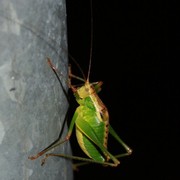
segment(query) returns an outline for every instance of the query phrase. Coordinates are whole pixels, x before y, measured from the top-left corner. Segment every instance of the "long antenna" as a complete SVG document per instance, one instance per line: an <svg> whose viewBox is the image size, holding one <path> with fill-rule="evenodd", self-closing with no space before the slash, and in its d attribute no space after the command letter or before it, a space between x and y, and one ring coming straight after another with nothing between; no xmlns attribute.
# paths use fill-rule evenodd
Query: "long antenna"
<svg viewBox="0 0 180 180"><path fill-rule="evenodd" d="M91 37L90 42L90 56L89 59L90 57L89 61L89 65L87 77L87 81L89 81L90 72L91 68L92 54L93 39L93 15L92 4L92 0L90 0L90 9L91 15L90 13L91 19L91 34L89 35L91 35L90 39Z"/></svg>

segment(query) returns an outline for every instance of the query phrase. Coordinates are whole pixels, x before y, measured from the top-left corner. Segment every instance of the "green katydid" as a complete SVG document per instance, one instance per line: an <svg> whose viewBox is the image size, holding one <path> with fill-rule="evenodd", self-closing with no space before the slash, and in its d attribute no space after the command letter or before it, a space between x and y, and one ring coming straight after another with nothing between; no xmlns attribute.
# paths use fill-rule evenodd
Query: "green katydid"
<svg viewBox="0 0 180 180"><path fill-rule="evenodd" d="M56 154L50 153L46 154L42 161L42 165L44 164L46 159L51 156L63 157L87 162L96 163L107 165L114 167L121 163L118 158L130 155L132 152L131 148L125 144L115 131L109 124L109 115L108 111L106 107L101 100L98 95L101 89L102 82L92 83L89 82L89 78L91 65L92 47L92 41L91 43L90 58L89 62L89 66L87 78L86 79L83 73L84 78L79 77L72 74L69 67L69 87L72 91L79 105L76 110L71 120L68 132L66 136L63 140L60 140L48 147L43 150L34 156L30 156L29 159L34 160L41 156L50 150L69 140L71 136L75 124L76 130L76 135L78 143L83 152L88 156L87 158L81 157L62 154ZM113 156L107 149L108 137L109 133L123 146L126 151L125 153ZM71 78L75 78L84 82L84 84L78 87L71 84ZM59 76L55 67L52 63L50 59L47 60L51 68L54 72L59 81ZM92 38L92 28L91 30L91 40ZM92 15L91 17L91 23L92 21ZM91 12L92 14L92 7Z"/></svg>

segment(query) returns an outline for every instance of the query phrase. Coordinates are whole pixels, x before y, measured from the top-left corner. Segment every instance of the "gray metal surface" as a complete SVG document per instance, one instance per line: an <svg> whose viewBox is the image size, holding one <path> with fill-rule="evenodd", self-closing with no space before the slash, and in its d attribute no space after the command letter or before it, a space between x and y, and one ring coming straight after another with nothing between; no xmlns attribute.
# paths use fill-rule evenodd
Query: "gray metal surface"
<svg viewBox="0 0 180 180"><path fill-rule="evenodd" d="M49 158L43 167L40 166L41 157L35 161L28 160L28 156L33 155L43 149L57 139L64 120L68 105L67 100L53 72L47 64L46 57L50 57L54 65L60 70L63 75L62 80L65 89L67 90L67 83L64 77L67 77L67 52L63 51L67 48L66 21L66 13L65 0L57 0L53 1L45 0L1 0L0 3L0 180L42 180L69 180L73 179L72 172L71 161L60 158ZM69 142L55 149L54 152L59 153L71 154ZM67 131L66 125L65 127L64 137Z"/></svg>

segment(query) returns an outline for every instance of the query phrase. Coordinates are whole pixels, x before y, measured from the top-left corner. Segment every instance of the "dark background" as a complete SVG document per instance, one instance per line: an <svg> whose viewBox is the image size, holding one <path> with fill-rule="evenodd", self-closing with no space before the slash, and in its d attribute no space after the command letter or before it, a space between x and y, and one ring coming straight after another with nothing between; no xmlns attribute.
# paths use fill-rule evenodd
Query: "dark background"
<svg viewBox="0 0 180 180"><path fill-rule="evenodd" d="M104 82L101 93L99 95L109 110L111 124L121 137L133 150L133 155L121 159L121 163L117 168L103 167L100 165L93 164L86 166L80 168L79 172L75 172L75 179L97 179L101 178L112 179L144 179L148 180L157 179L169 180L180 178L178 171L179 167L179 152L178 148L179 140L179 94L179 66L176 62L177 56L177 50L176 41L178 42L179 35L177 27L179 17L176 16L176 5L175 1L121 1L117 0L109 1L97 1L93 0L93 52L92 65L90 77L91 82L102 80ZM89 62L90 40L91 39L90 32L91 27L90 18L90 4L89 0L67 0L68 43L70 54L75 58L82 68L86 76ZM123 150L120 145L110 138L108 148L112 154L117 154ZM71 139L72 150L74 155L79 155L80 151L77 145L75 137ZM76 66L72 62L73 72L77 75L79 71ZM77 106L72 99L71 110Z"/></svg>

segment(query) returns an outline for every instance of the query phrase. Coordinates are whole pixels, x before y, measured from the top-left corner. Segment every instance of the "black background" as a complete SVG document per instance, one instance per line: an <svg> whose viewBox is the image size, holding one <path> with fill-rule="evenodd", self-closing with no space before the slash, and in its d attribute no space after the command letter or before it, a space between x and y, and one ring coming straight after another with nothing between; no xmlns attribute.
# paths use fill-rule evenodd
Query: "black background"
<svg viewBox="0 0 180 180"><path fill-rule="evenodd" d="M97 1L93 0L93 49L92 66L90 76L90 81L103 81L103 85L102 90L99 95L109 110L111 124L125 142L134 150L131 156L122 158L121 163L118 167L114 168L93 164L86 166L80 168L79 172L74 173L76 179L97 179L101 178L112 179L164 179L180 179L178 171L179 163L178 159L179 155L178 147L179 141L178 135L179 133L179 78L178 74L179 70L176 53L177 50L176 41L179 36L177 27L179 17L176 16L176 6L175 1L121 1L117 0L109 1ZM90 39L91 26L90 19L90 4L89 0L67 0L68 43L69 51L72 56L78 61L86 76L89 63ZM109 139L109 149L112 154L116 154L124 149L112 139ZM74 155L78 155L79 151L75 137L71 139L72 150ZM73 70L76 75L79 72L76 66L72 63ZM78 105L72 101L72 109Z"/></svg>

